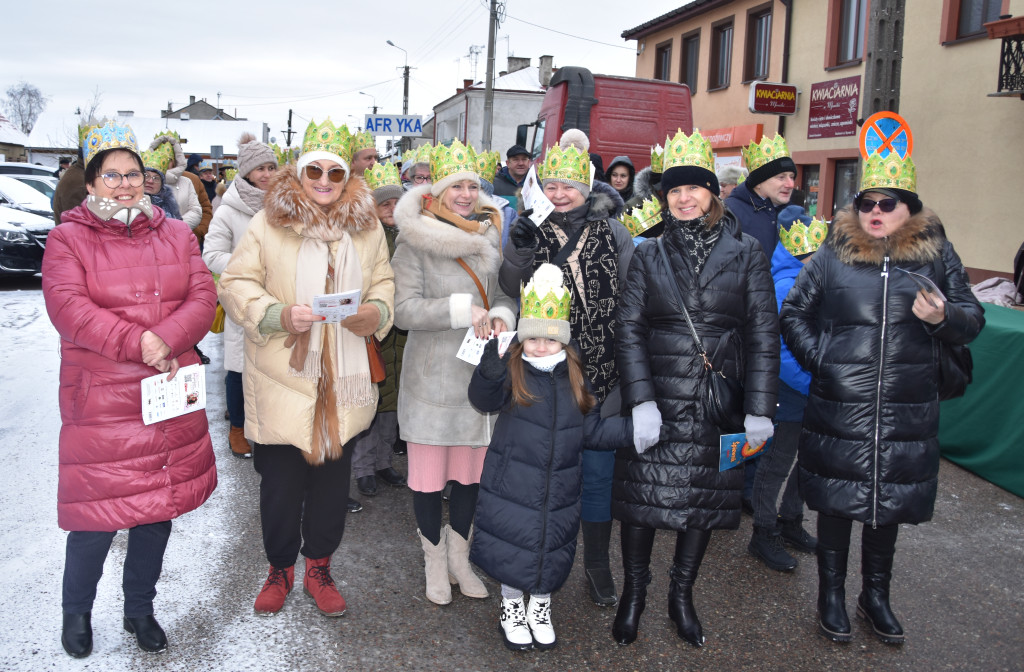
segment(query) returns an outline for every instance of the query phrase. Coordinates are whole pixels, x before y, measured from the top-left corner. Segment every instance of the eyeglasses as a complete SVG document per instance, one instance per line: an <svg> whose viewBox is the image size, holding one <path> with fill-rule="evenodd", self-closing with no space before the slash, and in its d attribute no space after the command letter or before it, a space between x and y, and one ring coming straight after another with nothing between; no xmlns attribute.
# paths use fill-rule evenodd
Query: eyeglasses
<svg viewBox="0 0 1024 672"><path fill-rule="evenodd" d="M324 174L324 170L319 166L315 164L310 164L305 167L305 173L307 178L312 181L319 181ZM333 183L340 183L346 178L346 171L341 168L333 168L327 171L328 180Z"/></svg>
<svg viewBox="0 0 1024 672"><path fill-rule="evenodd" d="M430 182L430 177L422 175L415 175L411 178L414 183L420 184Z"/></svg>
<svg viewBox="0 0 1024 672"><path fill-rule="evenodd" d="M876 205L877 205L882 213L890 213L896 208L900 201L895 198L887 198L879 200L874 200L863 197L857 205L858 210L862 213L867 214L871 213Z"/></svg>
<svg viewBox="0 0 1024 672"><path fill-rule="evenodd" d="M146 182L155 182L159 180L159 176L154 173L146 172L144 180Z"/></svg>
<svg viewBox="0 0 1024 672"><path fill-rule="evenodd" d="M104 173L100 176L104 184L109 188L113 189L119 187L126 178L130 187L137 187L142 185L145 178L142 172L132 171L126 174L122 174L118 172L111 171L111 172Z"/></svg>

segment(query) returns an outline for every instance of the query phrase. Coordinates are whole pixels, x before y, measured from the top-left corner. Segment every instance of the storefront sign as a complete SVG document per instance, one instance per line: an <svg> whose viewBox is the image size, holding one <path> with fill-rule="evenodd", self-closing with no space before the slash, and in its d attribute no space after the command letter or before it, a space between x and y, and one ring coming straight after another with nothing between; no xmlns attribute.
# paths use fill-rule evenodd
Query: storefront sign
<svg viewBox="0 0 1024 672"><path fill-rule="evenodd" d="M763 134L763 123L710 129L701 129L701 133L713 149L743 147L752 142L759 142Z"/></svg>
<svg viewBox="0 0 1024 672"><path fill-rule="evenodd" d="M857 114L860 96L860 76L851 77L812 84L811 88L807 139L831 138L857 135Z"/></svg>
<svg viewBox="0 0 1024 672"><path fill-rule="evenodd" d="M749 111L753 113L780 115L794 115L797 111L797 86L787 84L756 81L751 84L748 105Z"/></svg>

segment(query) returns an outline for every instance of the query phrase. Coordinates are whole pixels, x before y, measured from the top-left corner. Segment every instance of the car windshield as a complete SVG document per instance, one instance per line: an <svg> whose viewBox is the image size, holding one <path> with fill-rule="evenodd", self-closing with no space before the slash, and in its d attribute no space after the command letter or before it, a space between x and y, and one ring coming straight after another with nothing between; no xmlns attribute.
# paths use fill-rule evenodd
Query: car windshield
<svg viewBox="0 0 1024 672"><path fill-rule="evenodd" d="M51 208L49 199L37 190L26 184L16 179L6 176L0 176L0 195L10 202L36 209L48 210Z"/></svg>
<svg viewBox="0 0 1024 672"><path fill-rule="evenodd" d="M53 181L44 178L33 176L11 176L15 179L29 186L43 194L51 203L55 190L55 185Z"/></svg>

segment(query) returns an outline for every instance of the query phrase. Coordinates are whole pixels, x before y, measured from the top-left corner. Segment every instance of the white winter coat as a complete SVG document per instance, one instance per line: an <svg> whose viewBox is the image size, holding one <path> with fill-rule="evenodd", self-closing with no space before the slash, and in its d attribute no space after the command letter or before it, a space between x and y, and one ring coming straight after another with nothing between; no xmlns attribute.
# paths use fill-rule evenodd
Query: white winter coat
<svg viewBox="0 0 1024 672"><path fill-rule="evenodd" d="M174 193L183 220L193 229L202 221L202 207L197 194L191 180L181 177L185 169L182 165L166 171L165 180Z"/></svg>

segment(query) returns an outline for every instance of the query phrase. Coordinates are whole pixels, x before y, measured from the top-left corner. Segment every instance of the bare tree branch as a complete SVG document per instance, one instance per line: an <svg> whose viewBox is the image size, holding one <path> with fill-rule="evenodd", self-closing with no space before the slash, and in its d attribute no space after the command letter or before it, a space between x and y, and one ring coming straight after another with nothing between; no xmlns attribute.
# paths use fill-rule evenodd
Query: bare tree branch
<svg viewBox="0 0 1024 672"><path fill-rule="evenodd" d="M31 133L33 126L49 100L38 88L24 81L17 83L6 90L7 98L3 101L2 106L12 122L16 125L27 135Z"/></svg>

